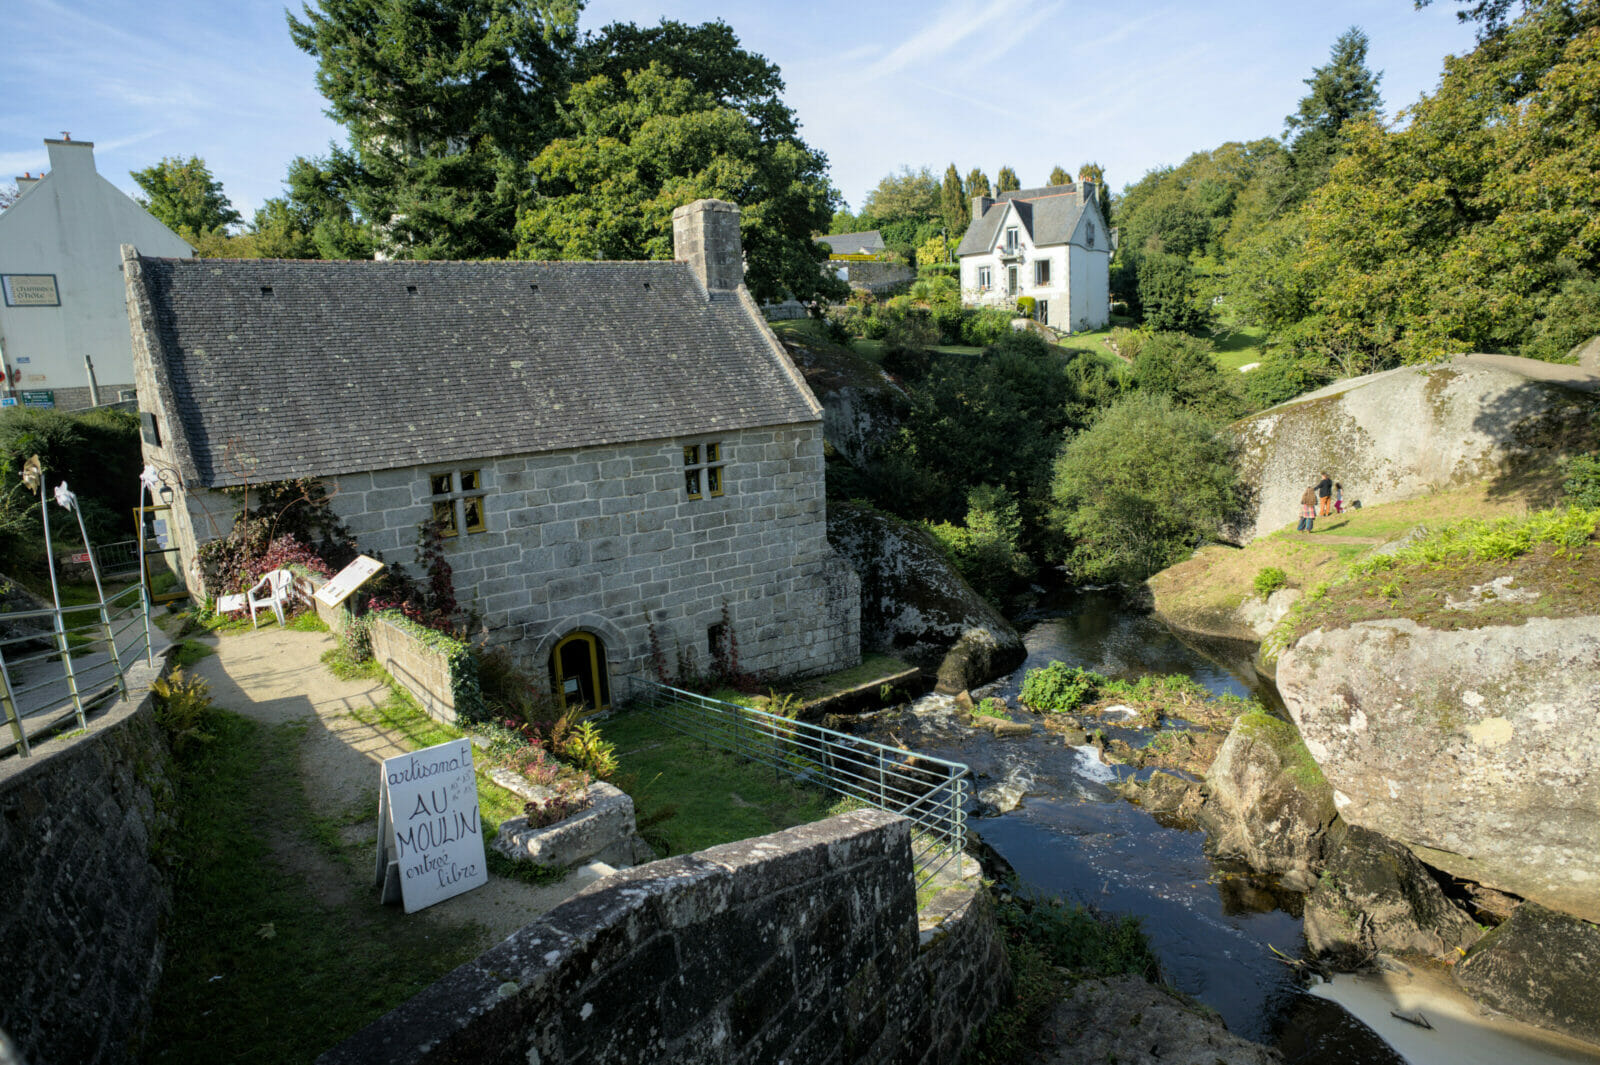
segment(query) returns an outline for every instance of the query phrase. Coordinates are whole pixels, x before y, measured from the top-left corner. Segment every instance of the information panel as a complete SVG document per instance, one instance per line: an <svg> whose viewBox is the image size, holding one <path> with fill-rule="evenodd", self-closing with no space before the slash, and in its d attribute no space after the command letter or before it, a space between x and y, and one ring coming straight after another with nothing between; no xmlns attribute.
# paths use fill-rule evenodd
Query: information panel
<svg viewBox="0 0 1600 1065"><path fill-rule="evenodd" d="M408 914L485 884L488 876L470 741L461 739L383 760L380 794L380 821L377 870L385 901L390 901L392 883L397 879L400 899Z"/></svg>
<svg viewBox="0 0 1600 1065"><path fill-rule="evenodd" d="M314 594L317 599L330 608L337 607L364 583L383 568L386 564L363 554L344 568Z"/></svg>
<svg viewBox="0 0 1600 1065"><path fill-rule="evenodd" d="M5 305L18 307L35 306L61 306L55 274L6 274L0 276L0 288L3 292Z"/></svg>

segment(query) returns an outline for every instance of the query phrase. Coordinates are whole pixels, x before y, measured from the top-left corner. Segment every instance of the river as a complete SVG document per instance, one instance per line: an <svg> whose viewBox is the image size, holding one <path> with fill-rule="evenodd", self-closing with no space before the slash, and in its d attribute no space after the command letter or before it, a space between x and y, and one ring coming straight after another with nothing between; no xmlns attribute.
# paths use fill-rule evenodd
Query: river
<svg viewBox="0 0 1600 1065"><path fill-rule="evenodd" d="M1032 736L1003 739L966 727L948 698L931 694L904 711L873 714L872 731L973 766L978 788L1009 779L1026 794L1020 806L1006 814L969 820L970 827L1032 890L1089 905L1107 913L1139 915L1168 982L1218 1011L1232 1032L1282 1049L1287 1062L1303 1065L1389 1065L1406 1060L1338 1005L1303 989L1292 970L1272 950L1297 958L1303 949L1300 895L1278 889L1271 879L1219 865L1204 854L1204 833L1163 826L1108 787L1126 768L1104 766L1090 749L1065 747L1059 738L1037 729ZM1026 671L1059 660L1118 678L1186 673L1214 692L1257 697L1270 706L1280 706L1276 692L1242 660L1228 667L1184 644L1155 617L1130 610L1111 592L1080 591L1067 597L1055 608L1023 621L1028 658L997 690L1014 700Z"/></svg>

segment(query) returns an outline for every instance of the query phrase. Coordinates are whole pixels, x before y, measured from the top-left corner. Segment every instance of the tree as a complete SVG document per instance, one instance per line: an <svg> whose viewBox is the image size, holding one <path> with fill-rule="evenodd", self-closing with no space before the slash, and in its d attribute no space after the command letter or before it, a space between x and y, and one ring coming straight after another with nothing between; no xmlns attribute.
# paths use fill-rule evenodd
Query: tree
<svg viewBox="0 0 1600 1065"><path fill-rule="evenodd" d="M0 185L0 211L3 211L11 206L16 200L19 194L19 190L17 185L13 183L4 183Z"/></svg>
<svg viewBox="0 0 1600 1065"><path fill-rule="evenodd" d="M215 232L220 233L242 222L242 217L233 207L224 193L222 184L214 178L201 157L192 156L186 159L169 157L150 167L129 174L145 193L138 201L156 218L187 239Z"/></svg>
<svg viewBox="0 0 1600 1065"><path fill-rule="evenodd" d="M1204 327L1205 315L1196 305L1193 271L1188 262L1180 256L1165 252L1153 251L1144 253L1137 261L1138 298L1143 310L1144 322L1150 329L1163 332L1189 332Z"/></svg>
<svg viewBox="0 0 1600 1065"><path fill-rule="evenodd" d="M1106 410L1092 427L1070 438L1053 465L1051 520L1072 541L1068 559L1076 579L1140 581L1187 555L1200 542L1211 537L1235 513L1241 500L1240 486L1228 440L1203 416L1175 405L1169 397L1139 391L1128 395Z"/></svg>
<svg viewBox="0 0 1600 1065"><path fill-rule="evenodd" d="M675 77L659 62L642 71L625 73L620 83L603 74L573 87L564 106L564 135L549 143L530 164L537 193L516 219L516 257L563 259L672 259L671 215L675 208L699 198L714 197L738 203L747 264L746 283L756 299L842 297L844 284L820 268L828 253L809 238L832 221L833 191L826 179L826 159L793 137L765 138L761 122L701 91L688 79Z"/></svg>
<svg viewBox="0 0 1600 1065"><path fill-rule="evenodd" d="M1015 172L1008 166L1002 166L999 171L996 184L997 194L1002 194L1008 191L1016 191L1021 189L1021 184Z"/></svg>
<svg viewBox="0 0 1600 1065"><path fill-rule="evenodd" d="M285 196L270 198L257 212L251 227L263 257L343 259L364 259L373 256L372 236L357 218L344 177L335 167L334 161L297 157L290 165L285 182Z"/></svg>
<svg viewBox="0 0 1600 1065"><path fill-rule="evenodd" d="M1068 171L1058 165L1051 170L1047 183L1050 186L1057 186L1071 184L1072 180Z"/></svg>
<svg viewBox="0 0 1600 1065"><path fill-rule="evenodd" d="M959 234L964 233L970 222L970 208L969 193L964 187L955 165L951 162L945 173L940 195L940 211L947 233L952 239L959 240Z"/></svg>
<svg viewBox="0 0 1600 1065"><path fill-rule="evenodd" d="M388 254L404 258L504 257L512 248L515 213L527 196L526 162L553 134L558 100L565 82L579 3L575 0L316 0L302 8L304 18L287 17L293 42L318 61L317 86L329 102L328 114L348 129L350 149L334 151L332 162L354 208Z"/></svg>
<svg viewBox="0 0 1600 1065"><path fill-rule="evenodd" d="M1285 136L1294 173L1294 200L1299 201L1323 182L1334 159L1342 153L1343 133L1349 124L1373 120L1382 106L1378 86L1382 74L1374 74L1365 64L1369 40L1360 27L1351 27L1337 39L1330 51L1330 63L1314 69L1312 77L1304 81L1311 91L1300 100L1297 111L1285 119Z"/></svg>
<svg viewBox="0 0 1600 1065"><path fill-rule="evenodd" d="M1157 332L1144 338L1133 361L1131 374L1137 390L1167 397L1178 406L1190 409L1216 420L1230 420L1244 413L1242 398L1215 364L1215 345L1209 340L1181 333Z"/></svg>
<svg viewBox="0 0 1600 1065"><path fill-rule="evenodd" d="M970 199L982 196L993 196L993 191L989 179L980 169L974 168L967 176L965 183L966 195Z"/></svg>
<svg viewBox="0 0 1600 1065"><path fill-rule="evenodd" d="M874 227L879 228L901 221L920 223L935 221L941 218L941 186L927 167L915 171L903 166L899 172L886 175L868 195L861 213L863 217L870 217Z"/></svg>

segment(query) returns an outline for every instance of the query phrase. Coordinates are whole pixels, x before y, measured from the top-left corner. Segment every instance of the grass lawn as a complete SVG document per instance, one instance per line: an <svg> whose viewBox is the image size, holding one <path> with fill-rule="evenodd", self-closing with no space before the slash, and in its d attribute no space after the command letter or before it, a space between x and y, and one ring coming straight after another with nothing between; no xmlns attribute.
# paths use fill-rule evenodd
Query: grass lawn
<svg viewBox="0 0 1600 1065"><path fill-rule="evenodd" d="M1226 325L1220 325L1208 334L1216 348L1215 361L1219 368L1228 371L1236 371L1242 366L1261 361L1263 357L1266 332L1265 328L1254 326L1233 327Z"/></svg>
<svg viewBox="0 0 1600 1065"><path fill-rule="evenodd" d="M445 933L426 918L405 915L396 907L328 905L302 874L285 867L278 851L287 845L327 846L299 784L298 749L305 732L301 722L270 727L222 710L212 717L213 741L198 748L180 771L176 828L157 846L178 868L165 969L155 1000L145 1059L152 1062L210 1062L303 1063L378 1017L478 952L473 937Z"/></svg>
<svg viewBox="0 0 1600 1065"><path fill-rule="evenodd" d="M855 807L854 803L796 783L766 767L734 757L665 726L644 711L622 712L602 723L604 737L615 744L620 768L612 781L633 798L642 833L653 846L670 854L684 854L818 820Z"/></svg>

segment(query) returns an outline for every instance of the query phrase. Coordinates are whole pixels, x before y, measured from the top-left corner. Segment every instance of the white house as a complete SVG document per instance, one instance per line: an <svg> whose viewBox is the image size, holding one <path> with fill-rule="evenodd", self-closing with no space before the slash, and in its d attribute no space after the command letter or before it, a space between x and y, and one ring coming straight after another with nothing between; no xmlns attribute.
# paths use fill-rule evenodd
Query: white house
<svg viewBox="0 0 1600 1065"><path fill-rule="evenodd" d="M6 374L6 395L36 405L73 409L116 400L134 387L133 361L120 250L122 243L133 244L155 256L192 257L193 248L95 170L92 142L46 139L50 170L40 178L18 177L18 200L0 215L0 362ZM98 395L91 400L91 364Z"/></svg>
<svg viewBox="0 0 1600 1065"><path fill-rule="evenodd" d="M974 198L971 222L956 252L959 261L962 299L966 306L994 306L1014 309L1020 297L1034 298L1036 319L1061 331L1083 331L1103 328L1109 323L1109 264L1112 249L1110 235L1098 205L1096 183L1083 181L1072 184L1006 192L997 199L984 196Z"/></svg>

